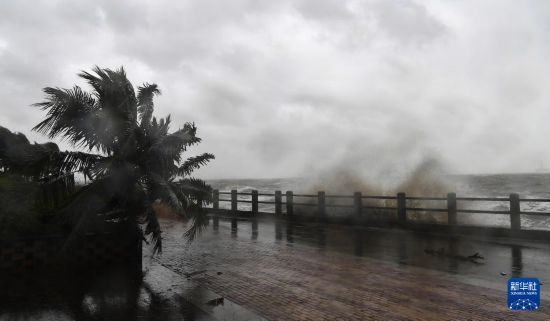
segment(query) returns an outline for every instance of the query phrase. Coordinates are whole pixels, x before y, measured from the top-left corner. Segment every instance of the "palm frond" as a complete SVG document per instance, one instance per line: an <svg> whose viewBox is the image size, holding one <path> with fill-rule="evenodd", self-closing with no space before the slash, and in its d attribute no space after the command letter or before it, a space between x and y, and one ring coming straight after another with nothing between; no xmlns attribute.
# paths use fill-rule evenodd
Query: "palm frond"
<svg viewBox="0 0 550 321"><path fill-rule="evenodd" d="M195 136L196 128L194 124L186 124L183 128L160 138L156 143L151 146L151 153L165 159L169 159L174 162L179 163L181 160L181 155L186 149L189 146L199 143L201 139Z"/></svg>
<svg viewBox="0 0 550 321"><path fill-rule="evenodd" d="M109 128L111 123L99 109L94 98L91 94L84 92L80 87L76 86L71 89L64 89L48 87L43 90L46 95L46 101L33 105L43 110L47 110L46 118L34 127L33 130L45 134L50 138L62 136L74 145L80 147L85 147L89 149L98 148L104 151L109 150L112 138L112 132Z"/></svg>
<svg viewBox="0 0 550 321"><path fill-rule="evenodd" d="M150 84L146 83L139 87L138 88L138 93L137 97L138 103L138 112L140 120L140 126L143 128L150 124L151 118L154 110L154 106L153 99L155 95L160 95L161 93L156 84Z"/></svg>
<svg viewBox="0 0 550 321"><path fill-rule="evenodd" d="M187 179L183 179L173 184L178 185L178 189L183 194L187 195L189 199L187 215L192 221L190 228L185 232L188 242L192 242L202 231L208 224L208 217L203 205L210 203L212 199L212 187L202 180L194 178L189 178Z"/></svg>
<svg viewBox="0 0 550 321"><path fill-rule="evenodd" d="M201 210L202 211L198 211L194 212L194 214L192 218L192 223L190 227L185 233L185 235L188 240L188 242L191 242L195 240L197 236L201 233L208 224L209 223L208 218L205 211Z"/></svg>
<svg viewBox="0 0 550 321"><path fill-rule="evenodd" d="M145 223L146 225L144 235L150 235L150 239L153 244L153 253L162 253L162 241L160 225L157 217L152 207L150 205L145 212Z"/></svg>
<svg viewBox="0 0 550 321"><path fill-rule="evenodd" d="M210 160L215 159L215 155L208 153L203 153L203 154L195 157L191 157L186 160L178 169L177 173L181 176L189 176L194 170L198 169L202 166L206 165Z"/></svg>
<svg viewBox="0 0 550 321"><path fill-rule="evenodd" d="M147 129L147 136L150 143L154 144L158 142L162 138L167 135L168 135L169 125L171 121L170 114L164 119L157 120L157 118L153 117Z"/></svg>
<svg viewBox="0 0 550 321"><path fill-rule="evenodd" d="M129 128L137 122L137 108L138 104L134 88L130 81L129 81L123 68L122 67L115 71L108 69L104 70L109 76L111 81L105 85L107 85L102 96L103 100L102 103L104 108L114 111L112 112L131 125L125 128Z"/></svg>
<svg viewBox="0 0 550 321"><path fill-rule="evenodd" d="M149 199L153 200L157 200L157 199L166 204L178 215L183 215L185 212L185 206L186 204L181 201L185 201L185 199L181 199L178 194L178 192L173 190L171 184L164 179L160 176L153 173L147 175L148 179L149 195Z"/></svg>
<svg viewBox="0 0 550 321"><path fill-rule="evenodd" d="M206 203L210 203L212 198L212 187L203 180L190 177L192 178L185 178L173 183L177 188L180 192L188 196L192 200Z"/></svg>
<svg viewBox="0 0 550 321"><path fill-rule="evenodd" d="M110 121L105 127L110 131L110 139L116 138L119 141L131 134L137 121L137 100L134 89L131 83L127 78L125 71L122 67L115 71L108 69L102 69L96 66L93 70L94 74L86 72L82 72L78 75L87 80L90 85L94 88L94 95L97 100L97 105L101 111L102 116Z"/></svg>
<svg viewBox="0 0 550 321"><path fill-rule="evenodd" d="M95 92L99 93L100 92L102 91L102 84L103 84L105 80L109 78L109 75L104 71L107 69L103 69L98 66L96 66L92 68L92 70L95 74L89 73L85 71L80 71L82 72L77 75L80 77L84 79L94 88Z"/></svg>
<svg viewBox="0 0 550 321"><path fill-rule="evenodd" d="M60 152L60 159L59 170L62 172L81 172L88 178L92 179L101 175L107 170L108 162L112 157L105 157L100 155L81 152L70 151Z"/></svg>

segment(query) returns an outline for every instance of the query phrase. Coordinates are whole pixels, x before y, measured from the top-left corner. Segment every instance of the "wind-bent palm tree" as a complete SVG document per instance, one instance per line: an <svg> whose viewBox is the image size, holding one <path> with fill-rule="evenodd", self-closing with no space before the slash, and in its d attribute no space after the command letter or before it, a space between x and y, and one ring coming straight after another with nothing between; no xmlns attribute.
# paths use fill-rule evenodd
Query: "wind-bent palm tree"
<svg viewBox="0 0 550 321"><path fill-rule="evenodd" d="M145 234L150 235L154 243L154 251L161 251L161 232L153 204L159 202L168 206L176 213L192 219L193 224L186 234L192 239L207 221L202 210L202 204L211 200L211 188L203 181L190 176L192 172L215 157L208 153L185 159L181 155L190 146L201 142L196 135L197 127L192 123L185 123L181 128L169 134L170 116L157 120L153 115L154 108L153 97L161 93L156 84L145 84L139 87L136 93L123 68L112 70L95 67L92 73L84 72L78 74L93 88L92 92L87 92L76 86L70 89L48 87L44 89L46 96L45 101L34 105L48 112L46 118L32 129L54 138L60 136L75 146L88 152L63 152L57 160L53 176L60 177L68 173L81 172L89 182L75 193L65 204L64 211L73 214L76 222L87 222L82 218L96 215L106 220L127 222L136 226L145 222Z"/></svg>

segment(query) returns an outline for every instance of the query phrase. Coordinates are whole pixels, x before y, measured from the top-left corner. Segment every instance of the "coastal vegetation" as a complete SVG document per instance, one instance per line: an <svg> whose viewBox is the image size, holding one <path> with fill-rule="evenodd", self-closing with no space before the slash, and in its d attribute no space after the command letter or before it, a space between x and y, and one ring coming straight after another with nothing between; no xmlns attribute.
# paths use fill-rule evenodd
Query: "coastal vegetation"
<svg viewBox="0 0 550 321"><path fill-rule="evenodd" d="M192 224L186 235L192 240L207 222L202 206L211 201L211 187L203 181L192 176L193 172L214 158L210 153L185 158L183 154L190 146L200 143L201 139L196 135L197 129L194 123L186 123L174 132L169 131L172 121L170 117L158 118L154 116L154 98L161 93L157 85L146 83L134 89L123 68L113 70L96 67L90 72L82 72L78 75L92 88L89 92L77 86L68 89L53 87L44 87L45 99L34 106L46 112L46 117L32 129L46 135L51 139L59 138L71 145L75 150L62 152L55 143L31 144L24 135L11 132L4 128L0 129L0 199L9 199L20 205L14 212L37 220L42 217L58 226L65 226L77 234L109 224L123 224L131 226L152 241L154 251L162 251L161 229L156 213L157 208L169 208L171 212L191 220ZM19 195L27 195L24 207L8 194L6 186L12 183L29 190Z"/></svg>

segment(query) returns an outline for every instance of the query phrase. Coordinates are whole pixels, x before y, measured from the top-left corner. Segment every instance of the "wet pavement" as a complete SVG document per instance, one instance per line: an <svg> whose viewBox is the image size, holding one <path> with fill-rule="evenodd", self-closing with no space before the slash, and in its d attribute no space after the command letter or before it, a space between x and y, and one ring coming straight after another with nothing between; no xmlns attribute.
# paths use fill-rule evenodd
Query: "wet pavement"
<svg viewBox="0 0 550 321"><path fill-rule="evenodd" d="M508 311L506 307L506 282L510 276L538 277L542 283L550 282L550 243L438 235L426 235L407 231L331 225L303 224L266 219L260 220L220 218L211 218L209 225L194 242L188 243L183 236L186 229L186 223L163 219L164 253L152 258L144 247L144 280L139 282L125 271L117 270L86 275L38 276L12 281L22 287L13 291L5 286L0 287L0 320L233 320L538 320L550 320L550 297L542 285L542 310L530 313Z"/></svg>
<svg viewBox="0 0 550 321"><path fill-rule="evenodd" d="M177 283L158 282L154 275L162 275L162 269L153 267L151 274L145 275L143 282L135 280L124 270L111 270L82 277L73 275L65 277L58 275L41 275L39 280L27 276L24 281L19 280L19 285L8 291L5 287L1 289L0 320L5 321L34 320L46 321L101 320L140 320L147 321L176 320L215 320L185 299L174 294L172 288ZM174 279L163 277L166 282Z"/></svg>
<svg viewBox="0 0 550 321"><path fill-rule="evenodd" d="M167 267L181 274L206 271L191 277L198 283L270 320L361 320L550 320L550 302L544 300L540 311L528 315L509 311L506 307L506 282L510 276L538 277L542 283L550 281L550 247L548 242L532 242L439 235L424 235L406 231L367 228L357 229L348 226L301 224L269 220L219 219L211 222L199 239L189 245L182 237L186 225L176 222L164 221L166 251L157 260ZM476 253L484 258L467 258ZM542 288L543 300L550 299Z"/></svg>
<svg viewBox="0 0 550 321"><path fill-rule="evenodd" d="M62 273L58 271L49 273L12 275L8 278L4 276L0 277L0 321L34 320L45 321L98 321L109 320L173 321L189 320L206 321L215 320L258 321L266 320L199 284L155 262L150 262L142 278L135 277L135 273L125 268L111 268L79 275L73 271Z"/></svg>

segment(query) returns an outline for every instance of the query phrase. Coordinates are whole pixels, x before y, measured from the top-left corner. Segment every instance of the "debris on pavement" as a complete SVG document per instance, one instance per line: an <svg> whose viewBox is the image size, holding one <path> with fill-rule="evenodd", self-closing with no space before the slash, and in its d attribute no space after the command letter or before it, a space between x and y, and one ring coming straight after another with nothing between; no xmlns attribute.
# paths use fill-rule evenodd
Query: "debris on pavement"
<svg viewBox="0 0 550 321"><path fill-rule="evenodd" d="M189 278L196 275L201 274L206 272L206 270L198 270L200 271L196 271L188 273L184 273L185 277L188 278Z"/></svg>
<svg viewBox="0 0 550 321"><path fill-rule="evenodd" d="M451 258L463 261L469 261L476 264L484 264L482 263L477 260L482 260L486 259L477 252L471 255L467 256L457 254L447 253L445 249L446 248L440 248L436 250L432 249L425 249L424 251L426 254Z"/></svg>
<svg viewBox="0 0 550 321"><path fill-rule="evenodd" d="M213 299L207 302L208 305L214 306L223 305L224 303L224 297L218 297L220 298Z"/></svg>

